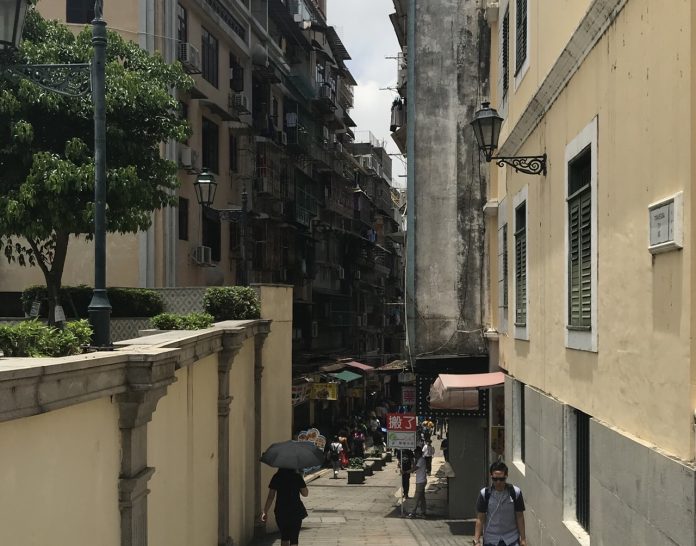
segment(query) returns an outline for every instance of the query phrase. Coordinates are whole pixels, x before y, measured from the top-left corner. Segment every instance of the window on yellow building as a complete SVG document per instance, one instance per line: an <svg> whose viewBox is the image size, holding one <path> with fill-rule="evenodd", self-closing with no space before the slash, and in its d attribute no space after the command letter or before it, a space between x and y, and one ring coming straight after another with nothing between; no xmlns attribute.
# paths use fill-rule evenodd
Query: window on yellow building
<svg viewBox="0 0 696 546"><path fill-rule="evenodd" d="M527 271L526 267L527 257L526 218L526 202L524 202L515 209L515 317L515 326L525 326L527 321Z"/></svg>
<svg viewBox="0 0 696 546"><path fill-rule="evenodd" d="M568 325L573 328L589 330L591 328L592 298L592 276L591 259L592 255L591 226L591 212L592 208L591 195L591 150L589 146L568 164L568 245L569 251L568 264L569 310Z"/></svg>
<svg viewBox="0 0 696 546"><path fill-rule="evenodd" d="M219 57L218 56L218 40L208 31L204 28L202 28L202 41L201 45L202 57L202 75L207 81L218 88Z"/></svg>
<svg viewBox="0 0 696 546"><path fill-rule="evenodd" d="M501 68L502 72L502 93L503 99L506 97L509 86L509 9L506 9L502 25L502 42L501 46L502 56Z"/></svg>
<svg viewBox="0 0 696 546"><path fill-rule="evenodd" d="M515 74L518 74L524 65L527 58L527 47L528 21L527 0L516 0L516 59Z"/></svg>
<svg viewBox="0 0 696 546"><path fill-rule="evenodd" d="M66 23L89 24L94 18L94 0L67 0L66 5Z"/></svg>

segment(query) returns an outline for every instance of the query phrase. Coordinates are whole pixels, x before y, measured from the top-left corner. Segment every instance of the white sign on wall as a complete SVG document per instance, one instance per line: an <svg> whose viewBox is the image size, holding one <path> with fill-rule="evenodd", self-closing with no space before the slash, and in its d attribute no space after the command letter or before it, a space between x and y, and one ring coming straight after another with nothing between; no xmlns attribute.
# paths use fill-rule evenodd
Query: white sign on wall
<svg viewBox="0 0 696 546"><path fill-rule="evenodd" d="M649 205L649 251L654 254L683 248L683 192L679 192L671 197Z"/></svg>

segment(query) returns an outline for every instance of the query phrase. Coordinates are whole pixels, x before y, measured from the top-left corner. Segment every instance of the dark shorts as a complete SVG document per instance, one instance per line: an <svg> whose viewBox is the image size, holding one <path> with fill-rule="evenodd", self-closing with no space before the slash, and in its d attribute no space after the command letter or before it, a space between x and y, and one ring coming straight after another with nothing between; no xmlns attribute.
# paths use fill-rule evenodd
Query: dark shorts
<svg viewBox="0 0 696 546"><path fill-rule="evenodd" d="M299 519L277 519L282 541L288 541L292 544L299 544L299 536L302 520L298 518Z"/></svg>

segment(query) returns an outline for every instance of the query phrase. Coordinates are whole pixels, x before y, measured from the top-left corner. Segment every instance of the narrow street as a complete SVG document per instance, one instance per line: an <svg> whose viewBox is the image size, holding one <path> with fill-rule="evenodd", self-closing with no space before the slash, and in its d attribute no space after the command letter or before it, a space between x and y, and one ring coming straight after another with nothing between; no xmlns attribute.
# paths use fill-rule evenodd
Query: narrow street
<svg viewBox="0 0 696 546"><path fill-rule="evenodd" d="M360 485L348 485L346 471L341 471L337 480L332 479L332 472L327 469L321 470L316 478L308 478L309 495L304 501L310 515L304 520L299 544L322 545L397 545L402 546L425 545L439 546L469 544L473 536L473 521L451 520L446 517L447 481L440 469L445 460L438 449L433 461L433 471L426 489L429 517L413 519L405 517L414 502L408 498L401 516L401 483L395 460L387 464L383 470L365 478L365 482ZM256 546L280 545L280 539L277 532L251 543ZM414 479L412 475L410 495L415 491Z"/></svg>

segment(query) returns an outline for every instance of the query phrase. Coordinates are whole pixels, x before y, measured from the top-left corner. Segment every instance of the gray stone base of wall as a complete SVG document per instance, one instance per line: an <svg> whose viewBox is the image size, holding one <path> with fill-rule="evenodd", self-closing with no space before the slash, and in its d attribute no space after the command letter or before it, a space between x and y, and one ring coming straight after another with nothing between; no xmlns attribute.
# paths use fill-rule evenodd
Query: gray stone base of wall
<svg viewBox="0 0 696 546"><path fill-rule="evenodd" d="M676 460L594 419L590 423L590 515L589 534L574 521L574 485L566 483L573 479L564 468L565 414L568 410L563 403L525 385L525 461L513 461L512 452L515 433L513 423L519 422L513 414L511 391L515 380L510 378L506 382L506 456L509 468L510 482L520 486L523 492L527 510L525 515L528 541L536 546L556 545L629 546L653 544L669 544L675 546L693 546L696 542L696 469L693 464Z"/></svg>

